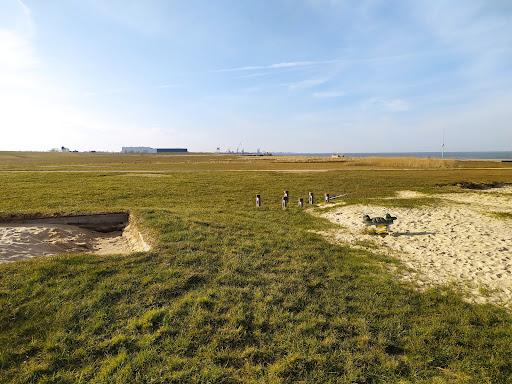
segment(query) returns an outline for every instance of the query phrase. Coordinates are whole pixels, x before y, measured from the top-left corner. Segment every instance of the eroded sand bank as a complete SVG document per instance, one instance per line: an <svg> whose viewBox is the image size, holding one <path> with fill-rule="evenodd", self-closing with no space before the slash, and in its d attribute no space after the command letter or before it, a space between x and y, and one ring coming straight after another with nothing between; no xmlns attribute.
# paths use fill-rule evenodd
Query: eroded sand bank
<svg viewBox="0 0 512 384"><path fill-rule="evenodd" d="M9 262L37 257L67 253L93 253L101 255L110 254L126 254L136 251L146 251L150 249L149 245L145 242L133 223L128 225L123 231L118 231L103 233L82 228L72 225L50 224L27 224L1 223L0 228L0 262Z"/></svg>
<svg viewBox="0 0 512 384"><path fill-rule="evenodd" d="M327 235L337 241L360 246L366 242L377 245L381 251L399 258L411 271L403 275L405 279L412 280L420 286L428 286L454 283L463 288L471 299L480 302L490 302L502 304L510 307L512 303L512 220L504 215L497 217L496 213L512 213L512 188L501 188L489 191L437 194L432 196L443 200L441 205L412 208L387 208L376 205L353 205L341 206L327 212L321 212L322 216L339 225L339 229ZM367 229L362 220L362 215L383 216L388 212L399 218L391 228L392 234L384 237L368 234ZM402 191L397 194L396 199L426 197L413 191Z"/></svg>

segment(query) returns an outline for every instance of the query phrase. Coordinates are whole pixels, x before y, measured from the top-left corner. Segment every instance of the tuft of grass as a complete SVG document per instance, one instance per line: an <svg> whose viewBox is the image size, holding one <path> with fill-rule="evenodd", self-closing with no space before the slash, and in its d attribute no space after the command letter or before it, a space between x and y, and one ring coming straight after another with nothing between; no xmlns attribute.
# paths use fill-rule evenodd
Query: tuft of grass
<svg viewBox="0 0 512 384"><path fill-rule="evenodd" d="M489 214L494 217L499 219L508 220L512 219L512 213L510 212L499 212L493 211L495 212L490 212Z"/></svg>

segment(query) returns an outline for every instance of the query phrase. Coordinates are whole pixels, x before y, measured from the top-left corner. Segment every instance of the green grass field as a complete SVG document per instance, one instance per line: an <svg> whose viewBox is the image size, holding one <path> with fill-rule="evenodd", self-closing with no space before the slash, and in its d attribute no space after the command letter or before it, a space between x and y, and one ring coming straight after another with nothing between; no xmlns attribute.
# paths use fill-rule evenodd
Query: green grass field
<svg viewBox="0 0 512 384"><path fill-rule="evenodd" d="M311 232L332 225L295 207L295 200L308 192L346 194L347 202L365 202L369 198L391 196L395 191L406 189L434 193L443 185L462 181L487 182L512 182L512 171L499 163L476 162L422 163L410 171L401 163L369 164L297 159L255 159L232 156L148 156L0 153L0 216L88 212L131 211L155 246L151 252L124 256L66 255L0 265L0 383L395 383L512 383L512 314L492 305L470 305L448 288L420 292L397 279L387 268L398 261L331 243ZM279 206L283 189L290 190L292 207L284 212ZM260 192L265 207L256 210L253 197Z"/></svg>

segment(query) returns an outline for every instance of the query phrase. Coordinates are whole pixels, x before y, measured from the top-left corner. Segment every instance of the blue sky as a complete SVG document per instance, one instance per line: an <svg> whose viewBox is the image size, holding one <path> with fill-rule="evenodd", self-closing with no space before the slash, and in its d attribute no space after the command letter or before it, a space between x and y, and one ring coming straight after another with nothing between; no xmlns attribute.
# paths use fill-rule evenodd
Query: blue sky
<svg viewBox="0 0 512 384"><path fill-rule="evenodd" d="M119 150L121 146L187 147L195 151L214 151L216 147L251 150L314 152L439 151L445 129L447 150L512 150L512 4L509 0L411 1L346 0L200 1L129 1L74 0L62 1L0 0L0 150L45 150L63 145L81 150Z"/></svg>

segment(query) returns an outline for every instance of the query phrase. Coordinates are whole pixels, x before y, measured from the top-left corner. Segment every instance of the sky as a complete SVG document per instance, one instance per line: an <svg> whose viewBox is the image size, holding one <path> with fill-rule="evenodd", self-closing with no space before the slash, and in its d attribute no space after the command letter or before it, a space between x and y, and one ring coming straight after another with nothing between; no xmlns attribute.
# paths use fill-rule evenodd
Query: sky
<svg viewBox="0 0 512 384"><path fill-rule="evenodd" d="M119 151L122 146L184 147L192 151L215 151L218 146L223 150L311 152L383 152L440 151L444 131L447 151L477 151L512 150L512 2L508 0L417 0L413 1L377 0L190 0L174 1L138 0L0 0L0 150L46 150L64 145L72 149Z"/></svg>

